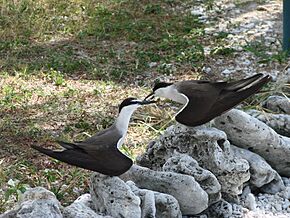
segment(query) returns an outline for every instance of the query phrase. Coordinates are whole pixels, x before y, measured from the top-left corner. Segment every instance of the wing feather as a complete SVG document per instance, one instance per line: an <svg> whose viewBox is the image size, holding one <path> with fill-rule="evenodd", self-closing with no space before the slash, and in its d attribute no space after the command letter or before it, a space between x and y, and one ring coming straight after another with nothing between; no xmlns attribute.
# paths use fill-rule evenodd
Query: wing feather
<svg viewBox="0 0 290 218"><path fill-rule="evenodd" d="M106 175L115 176L120 175L127 171L133 164L132 160L125 155L120 152L117 148L104 149L92 152L94 154L89 154L80 149L72 148L74 149L68 149L61 151L55 151L32 145L32 147L42 153L66 163L79 167L90 170L98 172Z"/></svg>
<svg viewBox="0 0 290 218"><path fill-rule="evenodd" d="M194 80L184 81L177 83L178 91L184 93L188 97L189 101L186 106L176 116L176 121L185 125L190 126L196 126L201 125L209 121L225 112L238 104L261 89L271 78L268 76L263 77L263 74L258 74L251 77L238 81L229 83L225 82L207 82L200 83Z"/></svg>

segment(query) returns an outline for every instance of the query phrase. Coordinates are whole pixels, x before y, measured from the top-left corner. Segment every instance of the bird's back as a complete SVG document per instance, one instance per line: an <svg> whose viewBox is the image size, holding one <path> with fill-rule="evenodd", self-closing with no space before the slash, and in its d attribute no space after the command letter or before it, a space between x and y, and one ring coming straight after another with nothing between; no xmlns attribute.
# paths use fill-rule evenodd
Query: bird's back
<svg viewBox="0 0 290 218"><path fill-rule="evenodd" d="M112 125L112 126L104 130L103 130L81 142L81 144L85 144L98 146L105 147L110 147L117 146L118 141L122 138L122 134L120 132L115 126L116 125Z"/></svg>

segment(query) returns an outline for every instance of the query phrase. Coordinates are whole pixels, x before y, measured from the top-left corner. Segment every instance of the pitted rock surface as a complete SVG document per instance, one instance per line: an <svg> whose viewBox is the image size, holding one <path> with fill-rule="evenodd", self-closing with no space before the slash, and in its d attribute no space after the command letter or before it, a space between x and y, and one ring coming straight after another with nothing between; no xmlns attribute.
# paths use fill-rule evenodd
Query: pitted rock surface
<svg viewBox="0 0 290 218"><path fill-rule="evenodd" d="M162 193L153 191L146 189L140 189L136 186L134 182L130 181L127 181L127 183L130 187L133 192L138 196L139 196L142 202L141 204L142 206L142 218L168 218L166 217L175 218L181 218L182 216L179 205L178 201L172 196L167 194Z"/></svg>
<svg viewBox="0 0 290 218"><path fill-rule="evenodd" d="M90 192L95 209L98 214L109 215L115 218L123 218L121 217L132 218L141 217L140 198L133 193L128 185L122 180L118 177L114 177L106 176L102 174L96 172L91 175L90 188Z"/></svg>
<svg viewBox="0 0 290 218"><path fill-rule="evenodd" d="M16 208L1 215L0 216L2 218L10 218L14 217L21 218L37 218L41 217L52 218L62 218L63 216L61 212L62 207L54 194L54 193L51 192L42 187L37 187L29 189L20 197L20 199Z"/></svg>
<svg viewBox="0 0 290 218"><path fill-rule="evenodd" d="M263 102L263 106L268 109L274 112L281 113L289 114L290 116L290 100L288 98L281 96L277 96L277 95L275 96L271 96L267 98L265 102Z"/></svg>
<svg viewBox="0 0 290 218"><path fill-rule="evenodd" d="M208 195L200 186L195 180L192 176L185 175L171 172L162 172L151 170L147 168L136 165L133 165L127 172L121 175L121 178L126 181L132 180L137 186L143 189L147 189L171 195L178 200L182 214L197 214L205 210L208 206Z"/></svg>
<svg viewBox="0 0 290 218"><path fill-rule="evenodd" d="M290 137L290 115L286 114L275 114L263 112L256 110L248 110L250 111L245 111L249 114L254 117L263 122L273 129L278 133L284 136Z"/></svg>
<svg viewBox="0 0 290 218"><path fill-rule="evenodd" d="M250 171L251 177L249 181L252 185L256 187L261 189L264 192L272 194L275 194L285 189L285 186L279 174L260 156L248 150L231 145L231 149L235 155L248 161L250 165Z"/></svg>
<svg viewBox="0 0 290 218"><path fill-rule="evenodd" d="M262 157L282 176L290 176L290 163L289 159L290 153L290 138L282 136L278 134L271 128L264 123L244 112L236 109L232 109L226 113L214 119L214 125L218 128L222 130L227 133L228 137L234 145L250 150L258 154Z"/></svg>
<svg viewBox="0 0 290 218"><path fill-rule="evenodd" d="M167 128L163 135L162 135L155 141L149 144L145 153L136 160L138 164L157 170L161 170L166 161L171 157L175 156L176 152L188 155L196 160L202 168L209 170L215 175L221 185L222 192L228 193L232 195L237 195L242 193L243 183L249 180L250 176L249 171L249 165L247 161L233 156L230 151L230 144L225 133L215 128L209 128L202 126L192 128L179 124Z"/></svg>
<svg viewBox="0 0 290 218"><path fill-rule="evenodd" d="M209 197L209 205L218 201L221 199L221 186L218 181L214 174L198 165L198 162L191 157L185 154L177 154L177 155L170 158L169 158L163 166L163 171L170 172L174 172L193 176L198 183L199 183L202 188L202 189L206 191Z"/></svg>

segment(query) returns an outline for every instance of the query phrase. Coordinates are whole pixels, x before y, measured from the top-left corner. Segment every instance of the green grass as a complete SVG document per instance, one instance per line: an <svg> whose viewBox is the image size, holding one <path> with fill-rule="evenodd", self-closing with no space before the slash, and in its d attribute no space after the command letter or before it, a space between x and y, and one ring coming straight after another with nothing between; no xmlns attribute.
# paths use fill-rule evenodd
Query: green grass
<svg viewBox="0 0 290 218"><path fill-rule="evenodd" d="M248 42L244 47L245 50L252 53L256 56L258 57L258 63L264 63L277 62L280 64L287 62L288 58L288 56L286 52L272 47L274 46L266 46L264 41L262 40L260 41ZM280 45L282 43L277 39Z"/></svg>
<svg viewBox="0 0 290 218"><path fill-rule="evenodd" d="M100 2L84 0L72 1L50 1L46 0L35 2L31 0L16 2L4 2L0 19L1 29L0 34L1 62L1 68L10 74L20 71L24 71L28 74L37 74L40 70L46 73L53 70L69 76L84 75L88 78L106 78L119 80L123 76L133 76L144 71L150 62L171 63L176 65L177 69L185 65L197 65L203 58L202 46L198 42L192 31L203 28L202 24L188 12L180 16L181 12L175 10L176 6L182 2L162 1L104 1Z"/></svg>

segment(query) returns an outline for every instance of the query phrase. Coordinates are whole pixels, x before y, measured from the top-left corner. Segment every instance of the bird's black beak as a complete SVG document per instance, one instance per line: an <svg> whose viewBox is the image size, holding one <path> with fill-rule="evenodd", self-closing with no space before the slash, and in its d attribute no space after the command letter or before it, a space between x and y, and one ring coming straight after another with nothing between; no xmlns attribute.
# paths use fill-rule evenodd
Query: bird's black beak
<svg viewBox="0 0 290 218"><path fill-rule="evenodd" d="M144 100L140 102L141 105L145 105L155 103L158 101L146 100Z"/></svg>
<svg viewBox="0 0 290 218"><path fill-rule="evenodd" d="M151 93L143 99L145 100L144 101L148 100L147 99L151 100L155 97L154 94L156 93L153 92Z"/></svg>

